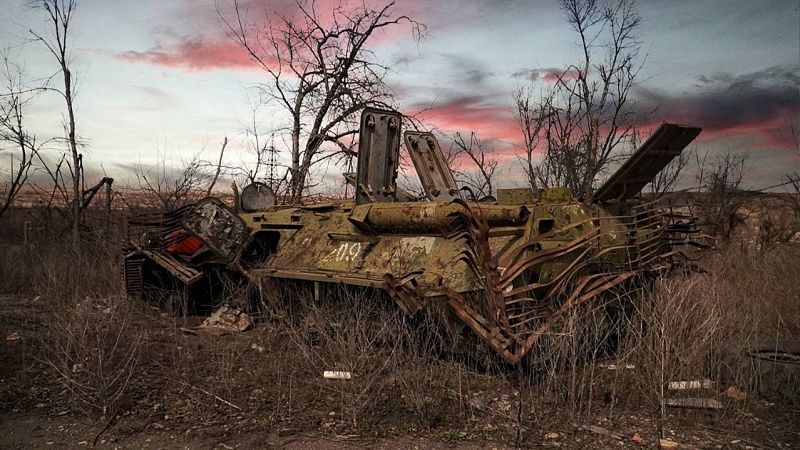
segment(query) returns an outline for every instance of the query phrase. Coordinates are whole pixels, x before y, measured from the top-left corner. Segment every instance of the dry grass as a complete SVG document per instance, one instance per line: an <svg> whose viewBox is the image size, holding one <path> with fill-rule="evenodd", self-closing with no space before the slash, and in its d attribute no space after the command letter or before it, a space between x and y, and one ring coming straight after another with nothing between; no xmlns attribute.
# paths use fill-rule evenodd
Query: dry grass
<svg viewBox="0 0 800 450"><path fill-rule="evenodd" d="M70 394L73 404L88 414L107 418L115 415L129 406L128 397L130 382L137 372L142 353L142 341L146 339L146 332L132 325L133 312L129 301L116 297L107 297L100 300L86 299L65 309L46 325L42 340L42 352L39 356L46 365L56 373L59 380Z"/></svg>
<svg viewBox="0 0 800 450"><path fill-rule="evenodd" d="M721 401L725 408L723 415L746 413L748 408L759 405L762 398L780 402L800 403L800 375L796 370L775 374L771 364L743 357L743 350L757 343L781 343L788 339L800 339L800 291L796 287L796 280L800 280L800 246L784 245L761 250L732 245L706 256L701 272L678 273L655 281L652 285L632 293L574 311L566 317L559 329L547 337L533 364L543 372L533 377L531 387L542 394L558 397L577 420L588 417L597 406L602 406L611 417L616 410L637 409L654 417L658 435L662 437L670 414L666 404L668 398L694 395ZM706 379L717 382L717 389L686 392L668 392L668 382ZM730 385L748 394L748 402L734 401L722 394ZM607 370L608 363L633 369ZM701 410L697 414L701 418L706 413Z"/></svg>
<svg viewBox="0 0 800 450"><path fill-rule="evenodd" d="M313 289L294 286L264 289L261 320L254 331L214 338L184 334L178 328L197 324L199 317L172 318L146 305L122 297L117 247L99 245L76 252L55 239L39 242L32 248L15 247L0 254L0 290L19 296L40 296L46 305L38 321L34 359L63 390L65 403L92 416L146 415L146 423L226 424L213 432L230 433L230 422L244 429L260 428L283 432L318 430L333 434L434 432L446 441L458 441L465 431L499 433L517 444L543 427L589 422L599 415L622 418L634 413L655 417L653 433L661 435L674 419L665 405L666 382L707 378L748 391L749 402L731 403L718 390L713 393L731 411L754 407L761 382L757 368L730 365L729 346L764 336L800 338L800 246L783 245L759 250L734 245L707 255L702 264L705 272L681 273L659 280L633 297L612 298L572 312L546 340L524 371L481 367L446 349L434 320L408 319L383 294L333 287L323 289L317 302ZM323 380L323 370L349 371L352 380ZM610 371L599 364L610 362L635 365L634 370Z"/></svg>
<svg viewBox="0 0 800 450"><path fill-rule="evenodd" d="M321 287L319 300L314 299L313 290L293 288L272 316L281 318L273 324L286 338L294 357L288 361L278 378L297 380L296 388L316 390L319 397L327 399L329 415L323 426L338 431L356 431L376 424L376 418L409 415L408 420L416 427L428 428L445 420L444 415L463 417L464 410L453 411L454 401L464 383L463 370L457 363L440 359L436 356L441 349L434 325L424 319L410 320L383 293L334 286ZM352 378L347 381L321 379L323 371L341 371L350 373Z"/></svg>

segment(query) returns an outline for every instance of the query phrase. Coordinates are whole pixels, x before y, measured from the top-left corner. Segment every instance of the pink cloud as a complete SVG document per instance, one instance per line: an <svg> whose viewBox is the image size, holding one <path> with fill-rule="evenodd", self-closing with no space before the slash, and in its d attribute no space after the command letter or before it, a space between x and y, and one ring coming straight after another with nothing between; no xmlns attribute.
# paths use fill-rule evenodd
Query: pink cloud
<svg viewBox="0 0 800 450"><path fill-rule="evenodd" d="M471 96L458 98L448 102L440 104L428 109L417 109L420 118L442 129L450 131L456 131L464 133L475 132L482 138L501 139L517 139L519 131L511 110L508 106L488 104L481 96Z"/></svg>
<svg viewBox="0 0 800 450"><path fill-rule="evenodd" d="M128 51L115 54L118 59L130 62L148 64L191 71L224 70L224 69L247 70L258 68L257 64L244 48L220 32L208 33L208 24L201 24L193 35L197 37L186 37L175 42L173 37L168 44L160 44L144 51ZM267 64L273 63L274 58L261 51L258 41L269 39L262 34L280 30L286 20L300 25L309 20L300 9L294 0L277 0L266 3L254 0L242 0L239 5L239 10L248 38L255 46L255 50ZM315 16L323 27L331 26L335 20L345 27L345 14L352 10L360 10L362 5L350 7L347 2L339 0L318 0L313 2L300 2L309 14ZM376 30L372 38L372 44L379 45L383 42L399 39L404 35L410 40L412 36L409 22L404 20L398 24L392 25ZM237 28L236 12L232 2L221 2L217 20ZM389 9L389 20L400 17L403 13L398 6ZM363 7L378 6L386 6L382 3L366 1ZM192 4L192 10L187 9L185 14L194 14L196 10Z"/></svg>
<svg viewBox="0 0 800 450"><path fill-rule="evenodd" d="M443 132L450 139L457 131L468 141L472 132L483 142L490 158L499 163L501 167L506 167L514 162L520 154L519 149L516 145L519 141L521 133L510 106L492 104L483 97L479 96L469 96L454 99L427 109L418 108L416 116ZM475 170L475 164L465 155L461 155L453 161L453 169L461 171ZM449 139L440 143L446 147L450 145Z"/></svg>
<svg viewBox="0 0 800 450"><path fill-rule="evenodd" d="M555 83L561 80L574 80L578 78L579 72L575 70L567 70L565 71L550 71L542 72L538 73L538 78L543 80L549 83Z"/></svg>
<svg viewBox="0 0 800 450"><path fill-rule="evenodd" d="M795 143L790 128L791 123L797 123L798 117L794 111L782 111L771 117L756 118L752 117L747 119L731 117L729 122L720 121L708 123L696 118L696 114L686 111L677 110L673 111L664 110L659 116L663 118L668 122L699 126L704 129L695 142L700 145L707 142L731 139L751 138L751 142L758 144L761 148L783 150L794 147ZM641 125L643 129L654 129L660 124L660 120L653 120Z"/></svg>
<svg viewBox="0 0 800 450"><path fill-rule="evenodd" d="M258 68L255 63L241 46L226 38L216 40L206 39L187 39L173 46L165 47L160 45L143 52L133 51L119 53L115 56L124 61L162 66L190 71L200 71L221 69L250 70Z"/></svg>

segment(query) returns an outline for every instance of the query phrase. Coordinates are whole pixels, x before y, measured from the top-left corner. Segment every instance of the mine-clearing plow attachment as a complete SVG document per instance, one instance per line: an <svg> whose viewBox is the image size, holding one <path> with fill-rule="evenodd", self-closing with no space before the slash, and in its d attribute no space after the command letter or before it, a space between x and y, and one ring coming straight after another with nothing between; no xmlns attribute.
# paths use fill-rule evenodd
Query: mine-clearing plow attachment
<svg viewBox="0 0 800 450"><path fill-rule="evenodd" d="M187 286L197 282L212 268L235 272L251 282L290 280L382 289L410 316L424 309L438 311L450 333L459 334L465 327L509 363L518 363L574 308L614 292L622 292L673 267L683 256L680 248L698 232L692 217L675 214L664 200L643 203L632 196L700 132L696 128L665 125L598 192L590 202L577 202L567 189L547 189L536 194L526 189L500 190L496 201L479 202L463 199L433 134L407 131L403 137L426 194L422 200L397 187L396 178L400 157L401 117L397 112L369 109L362 114L357 173L345 176L355 188L355 199L308 205L272 205L240 213L212 198L168 213L144 216L130 221L129 244L124 267L129 294L146 293L151 267L159 267Z"/></svg>

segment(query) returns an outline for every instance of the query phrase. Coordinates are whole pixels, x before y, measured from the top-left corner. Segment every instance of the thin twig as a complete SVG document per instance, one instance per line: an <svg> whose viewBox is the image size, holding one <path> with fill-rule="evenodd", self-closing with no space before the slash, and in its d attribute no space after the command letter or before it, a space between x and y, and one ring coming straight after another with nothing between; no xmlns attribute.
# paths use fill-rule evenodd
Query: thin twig
<svg viewBox="0 0 800 450"><path fill-rule="evenodd" d="M214 398L219 401L228 405L236 409L241 411L242 408L216 395L203 389L202 389L179 380L175 380L181 384L206 394Z"/></svg>
<svg viewBox="0 0 800 450"><path fill-rule="evenodd" d="M110 426L116 418L116 414L113 414L103 427L95 436L92 443L92 446L96 446L97 442L100 437Z"/></svg>

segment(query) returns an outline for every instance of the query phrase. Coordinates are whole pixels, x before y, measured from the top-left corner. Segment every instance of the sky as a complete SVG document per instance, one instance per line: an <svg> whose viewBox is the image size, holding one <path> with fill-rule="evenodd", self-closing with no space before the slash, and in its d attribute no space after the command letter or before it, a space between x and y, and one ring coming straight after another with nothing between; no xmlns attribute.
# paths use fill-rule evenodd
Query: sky
<svg viewBox="0 0 800 450"><path fill-rule="evenodd" d="M92 161L94 171L104 171L124 183L136 179L131 173L140 165L151 165L163 158L177 165L197 154L212 160L225 136L231 140L225 156L228 165L241 165L250 161L243 130L259 100L252 87L265 80L264 73L225 35L216 10L229 11L232 0L79 0L72 32L72 67L78 78L76 118L87 161ZM702 151L749 153L749 167L746 182L751 189L778 184L790 170L800 170L800 155L789 129L800 126L800 4L795 0L672 0L641 0L637 6L642 19L643 65L632 94L641 110L654 111L645 122L645 130L665 121L701 126L704 130L694 145ZM403 112L423 111L428 124L447 133L472 132L497 144L504 186L519 183L519 169L514 167L513 147L521 138L514 121L512 91L530 82L545 83L546 75L569 65L579 56L576 41L556 0L408 0L397 2L397 11L411 15L426 25L426 36L417 42L408 26L401 26L374 42L375 59L392 68L387 81L397 95L397 104ZM55 73L54 62L37 42L30 42L30 30L44 30L44 12L31 8L29 0L0 0L0 48L10 48L35 82ZM63 106L57 95L40 94L28 111L28 124L41 140L56 135L62 130ZM292 0L247 0L251 19L263 22L263 14L292 13ZM280 110L267 104L256 112L261 129L278 128L287 118ZM333 3L321 0L321 8Z"/></svg>

